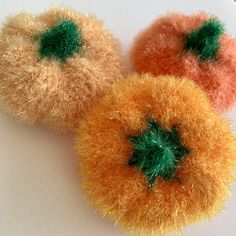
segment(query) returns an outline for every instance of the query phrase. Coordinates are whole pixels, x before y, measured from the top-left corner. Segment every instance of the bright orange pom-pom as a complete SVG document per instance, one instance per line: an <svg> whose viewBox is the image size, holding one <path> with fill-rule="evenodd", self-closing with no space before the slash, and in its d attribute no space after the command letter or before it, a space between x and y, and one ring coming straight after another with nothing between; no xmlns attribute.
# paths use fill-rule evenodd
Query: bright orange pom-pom
<svg viewBox="0 0 236 236"><path fill-rule="evenodd" d="M236 155L234 148L234 139L231 133L229 124L211 107L204 93L189 80L165 76L156 78L149 75L131 75L126 79L115 84L102 100L86 115L78 130L76 145L82 178L83 186L87 192L90 200L105 215L110 217L130 231L145 232L165 232L179 230L189 224L212 216L222 209L223 204L229 193L229 185L232 181L232 169L235 163ZM140 161L143 157L147 158L145 163ZM170 158L165 161L162 157ZM148 121L151 125L148 129ZM150 176L150 172L156 175ZM158 161L157 156L162 159Z"/></svg>
<svg viewBox="0 0 236 236"><path fill-rule="evenodd" d="M151 73L156 76L165 74L168 75L183 76L192 80L202 87L209 97L216 109L220 111L226 111L233 105L236 100L236 39L223 32L219 28L215 28L214 21L219 21L216 17L212 17L205 13L198 13L194 15L185 15L176 13L172 13L158 19L151 25L137 36L131 51L131 59L135 70L140 73L147 72ZM209 52L208 48L204 49L204 42L209 47L215 46L214 56L207 58L201 55L196 55L199 49L205 52ZM191 50L186 50L186 42L188 37L191 33L195 34L197 46L195 49L190 47ZM202 30L197 37L195 32L205 25L206 33ZM213 30L206 26L206 22L213 22ZM203 37L212 37L216 37L211 40Z"/></svg>

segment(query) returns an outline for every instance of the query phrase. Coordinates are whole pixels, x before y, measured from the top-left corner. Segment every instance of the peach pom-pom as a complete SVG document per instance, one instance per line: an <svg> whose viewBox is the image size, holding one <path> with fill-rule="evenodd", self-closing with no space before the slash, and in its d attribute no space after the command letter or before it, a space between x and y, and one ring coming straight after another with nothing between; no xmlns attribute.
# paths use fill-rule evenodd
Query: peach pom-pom
<svg viewBox="0 0 236 236"><path fill-rule="evenodd" d="M86 191L92 204L98 207L102 214L112 218L118 224L123 226L129 231L134 231L140 233L149 233L154 232L165 233L171 231L181 230L188 224L211 217L221 210L230 190L229 186L233 179L232 171L236 158L234 137L231 132L229 123L213 109L203 91L188 80L167 76L155 78L149 75L138 75L134 74L112 86L112 88L102 99L85 117L81 122L77 133L76 148L78 155L78 160L82 177L82 185Z"/></svg>
<svg viewBox="0 0 236 236"><path fill-rule="evenodd" d="M222 111L228 110L236 101L236 39L224 32L224 26L216 17L212 17L205 13L201 12L193 15L187 15L175 13L169 14L158 19L146 29L137 36L131 51L131 59L134 69L140 73L149 72L156 76L165 74L179 76L183 76L192 80L205 90L211 101L217 110Z"/></svg>
<svg viewBox="0 0 236 236"><path fill-rule="evenodd" d="M33 15L25 13L21 13L8 19L4 25L0 34L0 97L3 108L10 114L19 120L29 124L42 124L59 131L72 131L83 115L97 100L111 84L121 78L122 64L120 48L118 41L113 37L111 33L104 28L101 22L94 17L70 9L57 7L51 9L45 13L37 15Z"/></svg>

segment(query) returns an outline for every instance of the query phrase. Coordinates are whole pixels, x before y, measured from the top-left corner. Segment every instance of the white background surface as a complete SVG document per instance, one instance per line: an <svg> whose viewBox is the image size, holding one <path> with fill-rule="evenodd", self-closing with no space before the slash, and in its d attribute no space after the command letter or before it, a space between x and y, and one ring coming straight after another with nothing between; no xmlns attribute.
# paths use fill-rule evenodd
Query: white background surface
<svg viewBox="0 0 236 236"><path fill-rule="evenodd" d="M112 222L103 218L92 208L88 206L83 193L78 186L79 180L77 176L73 151L73 137L68 135L59 135L40 127L27 127L16 122L0 111L0 236L118 236L126 235L121 229L114 227ZM229 32L236 36L236 4L231 0L119 0L86 0L82 1L70 0L66 1L58 1L81 11L95 14L99 18L103 20L105 24L121 41L123 50L126 55L134 36L154 19L168 11L181 11L191 13L197 10L204 10L217 15L225 22ZM194 236L236 236L236 183L232 187L233 196L226 205L224 213L217 216L211 221L189 227L184 234ZM56 2L45 0L36 1L22 0L0 0L0 18L1 22L9 14L13 14L19 11L20 9L34 13L42 11ZM233 111L226 115L233 121L234 132L236 130L236 105Z"/></svg>

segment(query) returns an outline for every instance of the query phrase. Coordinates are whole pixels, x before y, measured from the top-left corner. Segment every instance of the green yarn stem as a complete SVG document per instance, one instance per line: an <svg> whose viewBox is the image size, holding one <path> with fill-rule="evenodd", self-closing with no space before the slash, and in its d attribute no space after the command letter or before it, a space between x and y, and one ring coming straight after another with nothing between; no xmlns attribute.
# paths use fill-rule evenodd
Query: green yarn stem
<svg viewBox="0 0 236 236"><path fill-rule="evenodd" d="M161 177L168 181L172 180L175 174L177 168L181 161L188 152L188 151L185 147L181 145L179 135L176 127L174 126L170 131L161 127L154 119L149 119L147 129L138 136L132 136L128 138L132 143L134 147L133 153L131 158L129 159L128 164L130 166L134 166L146 175L148 182L148 187L151 188L158 177Z"/></svg>
<svg viewBox="0 0 236 236"><path fill-rule="evenodd" d="M211 19L204 21L200 27L193 31L187 36L185 44L185 50L189 50L191 51L198 56L201 61L210 60L215 60L217 51L220 45L220 39L222 35L224 32L224 27L222 22L216 18L211 18Z"/></svg>
<svg viewBox="0 0 236 236"><path fill-rule="evenodd" d="M74 55L74 53L79 52L80 52L81 49L84 43L82 36L76 24L71 20L63 20L57 25L52 27L48 30L42 33L39 37L40 42L39 49L40 56L43 58L45 57L49 58L53 58L61 61L65 61L68 58Z"/></svg>

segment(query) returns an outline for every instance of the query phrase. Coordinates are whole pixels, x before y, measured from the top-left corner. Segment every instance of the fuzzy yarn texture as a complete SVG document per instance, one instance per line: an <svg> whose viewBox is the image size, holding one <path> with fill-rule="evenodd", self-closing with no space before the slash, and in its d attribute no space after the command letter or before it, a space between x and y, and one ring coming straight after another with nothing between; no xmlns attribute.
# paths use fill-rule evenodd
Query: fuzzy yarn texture
<svg viewBox="0 0 236 236"><path fill-rule="evenodd" d="M189 50L191 51L198 56L201 61L208 60L214 60L216 59L216 55L220 45L220 39L224 31L224 27L223 25L218 19L214 18L210 18L210 19L203 22L200 27L188 34L186 38L185 46L185 50Z"/></svg>
<svg viewBox="0 0 236 236"><path fill-rule="evenodd" d="M109 31L105 29L102 23L94 17L66 8L55 7L42 14L34 15L23 13L9 17L3 25L0 35L0 96L1 104L5 111L19 120L28 124L42 124L61 132L65 132L74 130L84 113L103 95L105 90L114 82L121 78L123 69L120 46L118 41Z"/></svg>
<svg viewBox="0 0 236 236"><path fill-rule="evenodd" d="M81 35L81 33L79 33L77 25L72 21L70 20L63 20L57 25L52 27L41 35L40 37L40 41L39 52L42 58L43 57L53 58L64 61L64 63L66 59L72 56L75 52L79 52L82 48L83 44L83 39Z"/></svg>
<svg viewBox="0 0 236 236"><path fill-rule="evenodd" d="M138 135L129 137L129 140L134 144L134 150L132 155L128 162L129 166L135 166L142 172L147 176L148 183L148 187L152 188L156 179L159 177L161 177L166 180L173 180L177 168L181 160L185 157L188 152L188 150L184 147L181 144L178 132L176 126L172 127L170 131L163 128L153 119L148 119L147 124L147 129Z"/></svg>
<svg viewBox="0 0 236 236"><path fill-rule="evenodd" d="M236 39L225 32L225 26L215 17L202 12L191 15L186 15L179 13L172 13L161 17L154 22L136 37L132 48L130 54L131 61L135 70L139 73L151 73L156 76L163 75L173 75L179 77L185 77L192 80L197 84L204 89L215 108L219 111L223 112L228 110L232 107L236 100Z"/></svg>
<svg viewBox="0 0 236 236"><path fill-rule="evenodd" d="M221 210L230 192L230 184L233 180L233 169L236 159L235 140L232 134L229 122L219 115L211 105L204 92L191 81L171 76L162 76L155 78L148 74L139 75L133 74L113 85L101 101L89 111L81 122L77 132L75 147L77 153L82 185L88 196L89 201L98 208L103 215L110 217L119 225L130 231L141 234L164 233L181 230L186 226L194 222L210 218ZM156 155L151 149L146 148L146 143L150 146L150 135L156 138L151 138L153 145L157 145L156 152L163 146L176 155L171 148L177 144L185 147L188 151L179 163L172 179L166 179L159 175L154 182L152 188L148 187L146 175L142 170L128 163L135 151L135 146L130 140L130 136L142 137L141 147L142 151L140 158L147 156L144 152L152 152L152 158L162 158L160 154ZM154 120L160 127L150 127L149 119ZM167 167L169 159L165 161L160 160ZM173 141L177 138L176 131L178 131L178 141ZM149 135L143 135L146 131Z"/></svg>

